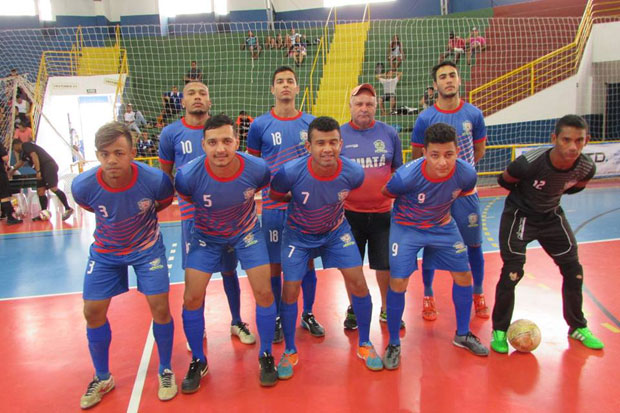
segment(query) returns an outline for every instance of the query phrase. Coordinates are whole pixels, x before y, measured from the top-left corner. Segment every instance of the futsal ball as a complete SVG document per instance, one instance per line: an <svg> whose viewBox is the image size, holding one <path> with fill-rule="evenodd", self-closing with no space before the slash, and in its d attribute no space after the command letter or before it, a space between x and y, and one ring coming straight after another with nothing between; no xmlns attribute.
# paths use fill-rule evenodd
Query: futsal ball
<svg viewBox="0 0 620 413"><path fill-rule="evenodd" d="M42 221L46 221L50 220L51 216L51 214L49 210L41 210L39 214L39 216Z"/></svg>
<svg viewBox="0 0 620 413"><path fill-rule="evenodd" d="M513 322L509 327L507 331L507 338L513 348L520 352L531 352L537 348L541 341L541 332L537 325L532 321L524 319L520 319Z"/></svg>

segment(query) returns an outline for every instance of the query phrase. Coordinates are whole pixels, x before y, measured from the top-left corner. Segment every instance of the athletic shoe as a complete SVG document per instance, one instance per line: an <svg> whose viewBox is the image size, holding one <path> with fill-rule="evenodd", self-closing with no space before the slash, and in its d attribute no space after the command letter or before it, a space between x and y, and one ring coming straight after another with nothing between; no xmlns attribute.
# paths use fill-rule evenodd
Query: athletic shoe
<svg viewBox="0 0 620 413"><path fill-rule="evenodd" d="M383 364L386 369L391 370L396 369L400 366L401 350L401 345L393 345L391 344L386 347L386 351L383 358Z"/></svg>
<svg viewBox="0 0 620 413"><path fill-rule="evenodd" d="M158 393L158 397L161 401L165 401L170 400L176 396L178 392L178 388L175 377L174 373L169 369L165 369L163 373L158 375L159 385Z"/></svg>
<svg viewBox="0 0 620 413"><path fill-rule="evenodd" d="M604 345L601 340L594 336L592 332L586 327L582 327L569 330L569 337L579 341L588 348L593 349L603 349Z"/></svg>
<svg viewBox="0 0 620 413"><path fill-rule="evenodd" d="M317 321L313 313L307 313L303 312L301 319L301 327L309 331L312 336L317 337L323 337L325 334L325 330L323 326Z"/></svg>
<svg viewBox="0 0 620 413"><path fill-rule="evenodd" d="M187 351L190 352L192 351L190 346L189 342L186 342ZM206 329L203 333L203 339L206 339Z"/></svg>
<svg viewBox="0 0 620 413"><path fill-rule="evenodd" d="M260 385L268 387L273 386L277 383L278 379L278 372L276 369L274 359L272 355L266 352L259 358L260 378Z"/></svg>
<svg viewBox="0 0 620 413"><path fill-rule="evenodd" d="M230 327L231 335L237 336L243 344L253 344L257 341L248 328L248 324L240 321Z"/></svg>
<svg viewBox="0 0 620 413"><path fill-rule="evenodd" d="M455 346L467 349L476 355L481 356L488 356L489 352L488 348L486 348L474 334L469 332L465 335L459 335L455 334L453 341L453 343Z"/></svg>
<svg viewBox="0 0 620 413"><path fill-rule="evenodd" d="M422 313L423 319L429 321L433 321L437 319L437 315L438 313L436 309L434 297L432 296L423 296L423 308Z"/></svg>
<svg viewBox="0 0 620 413"><path fill-rule="evenodd" d="M282 380L290 379L293 375L293 366L297 365L298 361L298 352L289 352L289 350L285 350L278 364L277 369L278 378Z"/></svg>
<svg viewBox="0 0 620 413"><path fill-rule="evenodd" d="M272 341L274 343L281 343L284 339L283 330L281 320L281 318L277 316L276 320L274 337Z"/></svg>
<svg viewBox="0 0 620 413"><path fill-rule="evenodd" d="M114 379L111 374L107 380L102 380L95 376L91 382L90 382L84 395L82 395L80 402L80 407L83 409L87 409L97 404L101 401L102 397L113 389L115 385Z"/></svg>
<svg viewBox="0 0 620 413"><path fill-rule="evenodd" d="M358 328L356 316L352 308L352 306L349 306L346 312L344 323L344 328L347 330L355 330Z"/></svg>
<svg viewBox="0 0 620 413"><path fill-rule="evenodd" d="M7 218L7 225L14 225L23 223L23 220L14 218L14 217L11 216Z"/></svg>
<svg viewBox="0 0 620 413"><path fill-rule="evenodd" d="M383 369L383 363L381 359L376 352L373 346L370 342L366 342L359 345L357 353L358 357L364 360L367 368L374 371L379 371Z"/></svg>
<svg viewBox="0 0 620 413"><path fill-rule="evenodd" d="M62 215L62 219L63 221L66 220L73 215L74 211L74 209L70 208L68 209L66 209Z"/></svg>
<svg viewBox="0 0 620 413"><path fill-rule="evenodd" d="M41 217L39 216L35 216L37 217L33 217L32 220L33 221L42 221Z"/></svg>
<svg viewBox="0 0 620 413"><path fill-rule="evenodd" d="M473 302L475 311L475 315L480 318L486 319L490 318L490 311L486 304L485 298L484 294L473 294Z"/></svg>
<svg viewBox="0 0 620 413"><path fill-rule="evenodd" d="M382 310L380 313L379 321L383 323L387 323L387 312ZM405 328L405 324L404 320L401 319L400 325L400 329L404 329Z"/></svg>
<svg viewBox="0 0 620 413"><path fill-rule="evenodd" d="M205 376L208 372L208 366L207 361L203 362L196 358L193 358L190 364L189 369L185 377L182 382L182 393L194 393L199 389L200 385L201 378Z"/></svg>
<svg viewBox="0 0 620 413"><path fill-rule="evenodd" d="M505 331L497 330L493 330L492 334L493 338L490 344L492 349L496 352L504 354L508 353L509 349Z"/></svg>

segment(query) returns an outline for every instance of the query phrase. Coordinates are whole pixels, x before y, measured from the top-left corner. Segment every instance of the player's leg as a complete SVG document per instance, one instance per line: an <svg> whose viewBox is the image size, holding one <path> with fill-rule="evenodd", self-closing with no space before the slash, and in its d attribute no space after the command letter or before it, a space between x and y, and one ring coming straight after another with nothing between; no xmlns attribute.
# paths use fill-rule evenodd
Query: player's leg
<svg viewBox="0 0 620 413"><path fill-rule="evenodd" d="M282 245L282 229L285 219L285 211L274 209L263 209L261 219L261 229L267 243L267 247L270 265L271 284L277 311L277 316L273 343L281 343L284 339L280 315L282 288L281 243Z"/></svg>
<svg viewBox="0 0 620 413"><path fill-rule="evenodd" d="M379 103L381 115L386 115L385 111L384 102L386 98L386 95L384 95L379 99Z"/></svg>
<svg viewBox="0 0 620 413"><path fill-rule="evenodd" d="M228 248L222 259L222 267L221 272L223 284L232 318L231 323L231 334L238 337L241 342L245 344L254 344L256 340L249 328L247 323L243 322L240 312L240 286L238 276L236 269L237 265L237 257L234 248Z"/></svg>
<svg viewBox="0 0 620 413"><path fill-rule="evenodd" d="M432 287L434 279L435 269L431 268L429 264L423 261L422 266L422 278L424 291L423 295L423 299L422 314L423 318L428 321L432 321L436 320L438 314L434 298L434 292Z"/></svg>
<svg viewBox="0 0 620 413"><path fill-rule="evenodd" d="M41 171L43 180L48 188L56 195L63 205L64 209L64 213L62 215L62 219L65 220L69 218L73 214L74 210L70 206L67 199L66 195L63 191L58 188L58 169L52 165L42 167Z"/></svg>
<svg viewBox="0 0 620 413"><path fill-rule="evenodd" d="M43 181L41 180L42 181L37 181L37 189L36 189L41 209L41 211L46 210L47 210L48 204L48 199L46 193L47 188L46 187ZM40 221L41 219L38 215L31 219L34 221Z"/></svg>
<svg viewBox="0 0 620 413"><path fill-rule="evenodd" d="M352 233L359 251L363 263L364 260L366 247L368 241L370 220L370 214L357 212L348 210L345 210L345 216L351 228ZM351 293L348 288L348 284L345 283L349 300L349 305L345 314L344 328L348 330L354 330L358 328L357 321L351 302Z"/></svg>
<svg viewBox="0 0 620 413"><path fill-rule="evenodd" d="M395 93L390 96L390 113L393 114L396 108L396 95Z"/></svg>
<svg viewBox="0 0 620 413"><path fill-rule="evenodd" d="M472 275L470 271L450 271L453 278L453 285L452 296L456 314L457 328L453 342L456 346L468 349L474 354L480 356L488 356L489 351L470 330L470 324L472 301Z"/></svg>
<svg viewBox="0 0 620 413"><path fill-rule="evenodd" d="M4 170L0 170L0 204L3 216L6 216L7 220L7 225L12 225L22 223L23 221L14 216L14 212L15 212L11 203L10 185L7 174Z"/></svg>
<svg viewBox="0 0 620 413"><path fill-rule="evenodd" d="M315 301L317 280L316 271L314 265L313 259L308 260L308 269L302 280L301 288L303 299L303 312L301 318L301 327L309 331L312 336L319 337L323 337L325 334L325 328L317 321L313 311L313 306Z"/></svg>

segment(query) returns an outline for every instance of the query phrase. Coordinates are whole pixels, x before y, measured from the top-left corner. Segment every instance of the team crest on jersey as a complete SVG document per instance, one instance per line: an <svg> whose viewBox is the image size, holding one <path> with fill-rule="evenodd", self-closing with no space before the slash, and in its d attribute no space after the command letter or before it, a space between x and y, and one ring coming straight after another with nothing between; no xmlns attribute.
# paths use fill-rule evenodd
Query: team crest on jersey
<svg viewBox="0 0 620 413"><path fill-rule="evenodd" d="M375 149L375 153L386 153L387 151L386 152L385 142L381 140L377 140L373 142Z"/></svg>
<svg viewBox="0 0 620 413"><path fill-rule="evenodd" d="M456 199L460 194L462 191L459 189L452 192L452 199Z"/></svg>
<svg viewBox="0 0 620 413"><path fill-rule="evenodd" d="M154 271L159 270L164 268L160 258L157 258L148 263L150 264L150 266L149 271Z"/></svg>
<svg viewBox="0 0 620 413"><path fill-rule="evenodd" d="M145 212L149 210L152 204L152 200L147 198L144 198L139 201L138 202L138 208L139 208L141 212Z"/></svg>
<svg viewBox="0 0 620 413"><path fill-rule="evenodd" d="M463 253L467 251L467 249L464 243L460 241L458 241L452 246L455 248L455 252L458 254Z"/></svg>
<svg viewBox="0 0 620 413"><path fill-rule="evenodd" d="M244 199L247 200L253 197L256 191L254 188L249 188L244 191Z"/></svg>
<svg viewBox="0 0 620 413"><path fill-rule="evenodd" d="M300 138L301 142L305 144L305 143L308 139L308 132L306 130L302 130L301 132L300 130Z"/></svg>
<svg viewBox="0 0 620 413"><path fill-rule="evenodd" d="M343 241L343 249L344 247L348 247L356 244L354 243L352 236L350 235L352 234L346 233L340 237L341 241Z"/></svg>
<svg viewBox="0 0 620 413"><path fill-rule="evenodd" d="M253 233L249 232L243 239L244 243L245 243L245 247L249 247L250 246L258 243L258 242L255 238Z"/></svg>
<svg viewBox="0 0 620 413"><path fill-rule="evenodd" d="M338 198L340 202L342 202L348 197L349 191L350 190L343 190L338 193Z"/></svg>
<svg viewBox="0 0 620 413"><path fill-rule="evenodd" d="M468 215L468 219L469 227L478 227L478 214L474 213L472 213Z"/></svg>
<svg viewBox="0 0 620 413"><path fill-rule="evenodd" d="M462 124L463 135L467 136L471 136L472 135L473 127L471 122L469 121L464 121Z"/></svg>

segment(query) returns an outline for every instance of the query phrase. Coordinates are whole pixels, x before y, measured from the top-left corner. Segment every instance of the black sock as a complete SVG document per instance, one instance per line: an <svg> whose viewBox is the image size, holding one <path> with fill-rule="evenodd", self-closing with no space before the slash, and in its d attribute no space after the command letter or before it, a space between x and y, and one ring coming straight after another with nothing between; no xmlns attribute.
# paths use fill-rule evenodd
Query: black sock
<svg viewBox="0 0 620 413"><path fill-rule="evenodd" d="M13 213L14 211L10 201L2 201L1 203L1 207L2 213L8 218L6 219L10 219L13 217Z"/></svg>
<svg viewBox="0 0 620 413"><path fill-rule="evenodd" d="M58 189L54 191L53 191L62 203L66 210L67 210L71 209L67 201L66 195L65 194L62 190Z"/></svg>
<svg viewBox="0 0 620 413"><path fill-rule="evenodd" d="M39 195L40 207L41 205L41 210L46 210L48 205L48 200L46 195L41 195L40 197Z"/></svg>

